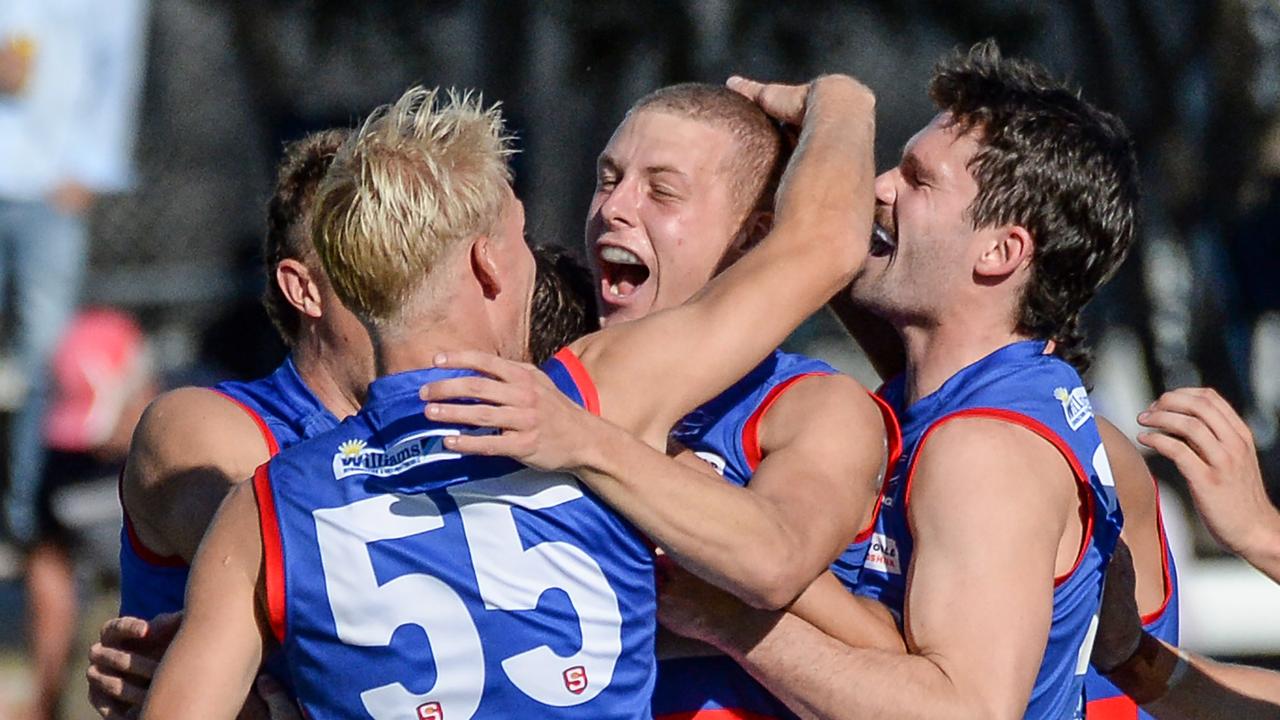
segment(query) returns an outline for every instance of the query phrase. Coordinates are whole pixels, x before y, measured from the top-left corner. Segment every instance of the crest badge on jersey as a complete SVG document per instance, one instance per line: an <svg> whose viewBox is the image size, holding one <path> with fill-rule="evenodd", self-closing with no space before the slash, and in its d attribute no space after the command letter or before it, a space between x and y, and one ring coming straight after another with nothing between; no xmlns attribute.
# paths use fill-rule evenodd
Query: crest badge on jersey
<svg viewBox="0 0 1280 720"><path fill-rule="evenodd" d="M1078 431L1093 415L1092 407L1085 388L1078 386L1070 391L1063 387L1059 387L1054 390L1054 396L1062 405L1065 418L1071 430Z"/></svg>
<svg viewBox="0 0 1280 720"><path fill-rule="evenodd" d="M444 716L442 708L439 702L432 701L421 705L417 708L417 716L419 720L444 720Z"/></svg>
<svg viewBox="0 0 1280 720"><path fill-rule="evenodd" d="M865 567L874 570L888 574L901 574L901 568L896 540L881 533L876 533L872 535L871 544L865 562Z"/></svg>
<svg viewBox="0 0 1280 720"><path fill-rule="evenodd" d="M584 667L580 665L566 669L563 674L564 683L567 690L577 695L581 695L588 688L588 680L586 671Z"/></svg>

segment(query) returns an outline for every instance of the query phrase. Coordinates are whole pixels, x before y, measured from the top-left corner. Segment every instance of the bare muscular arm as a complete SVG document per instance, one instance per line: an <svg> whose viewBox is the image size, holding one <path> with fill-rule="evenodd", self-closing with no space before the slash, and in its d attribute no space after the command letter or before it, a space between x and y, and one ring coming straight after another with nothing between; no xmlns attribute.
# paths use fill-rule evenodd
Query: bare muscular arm
<svg viewBox="0 0 1280 720"><path fill-rule="evenodd" d="M122 483L122 502L140 540L150 550L161 555L176 555L190 562L208 525L228 491L268 459L268 450L260 430L244 410L216 392L202 388L184 388L169 392L154 401L144 414L134 435Z"/></svg>
<svg viewBox="0 0 1280 720"><path fill-rule="evenodd" d="M664 590L661 606L666 620L722 648L796 710L809 717L954 718L1017 718L1023 715L1047 639L1052 607L1053 577L1075 561L1068 549L1079 537L1075 483L1065 462L1052 447L1020 429L987 420L956 420L936 432L922 452L908 510L916 544L910 568L905 626L908 654L850 648L795 615L744 610L727 621L705 614L702 602L686 602Z"/></svg>
<svg viewBox="0 0 1280 720"><path fill-rule="evenodd" d="M466 453L507 455L535 468L573 471L603 499L630 520L681 565L759 607L780 607L792 601L838 555L870 518L884 463L884 425L878 408L857 381L839 375L805 378L784 393L764 416L759 436L764 457L746 488L737 487L704 471L678 462L605 419L595 417L567 400L542 373L492 356L477 356L475 368L493 379L460 378L427 385L428 416L444 422L503 428L501 435L459 435L446 440L447 447ZM477 398L483 405L440 402L460 398Z"/></svg>
<svg viewBox="0 0 1280 720"><path fill-rule="evenodd" d="M161 663L142 710L142 720L166 720L179 717L230 720L241 710L262 659L266 624L257 595L261 575L262 553L257 507L252 484L239 485L222 504L195 559L186 597L186 616L172 644Z"/></svg>

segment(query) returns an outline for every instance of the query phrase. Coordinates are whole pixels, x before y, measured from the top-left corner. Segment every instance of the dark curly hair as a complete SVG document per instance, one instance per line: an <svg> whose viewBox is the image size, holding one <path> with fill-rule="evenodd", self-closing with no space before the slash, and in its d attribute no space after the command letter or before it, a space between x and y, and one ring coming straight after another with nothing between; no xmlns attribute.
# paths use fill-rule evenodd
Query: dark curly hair
<svg viewBox="0 0 1280 720"><path fill-rule="evenodd" d="M300 317L284 296L276 280L276 270L282 260L293 259L305 262L315 257L314 247L308 235L308 218L316 190L329 167L337 151L350 134L344 130L331 129L314 133L287 145L278 168L274 190L267 208L267 225L263 247L264 269L266 275L262 303L271 321L286 344L292 346L300 330Z"/></svg>
<svg viewBox="0 0 1280 720"><path fill-rule="evenodd" d="M533 246L533 252L536 263L536 276L531 309L529 351L531 362L541 365L556 352L578 338L599 329L598 318L595 313L595 299L589 271L566 250L546 246Z"/></svg>
<svg viewBox="0 0 1280 720"><path fill-rule="evenodd" d="M1022 295L1017 322L1019 332L1055 341L1055 353L1084 373L1091 362L1080 325L1081 310L1121 264L1134 237L1140 196L1137 165L1131 136L1118 118L1094 107L1039 66L1027 60L1002 58L995 41L985 41L938 63L928 89L932 99L963 131L975 131L980 147L968 164L979 190L967 213L975 229L1013 223L1027 228L1035 241L1030 276Z"/></svg>

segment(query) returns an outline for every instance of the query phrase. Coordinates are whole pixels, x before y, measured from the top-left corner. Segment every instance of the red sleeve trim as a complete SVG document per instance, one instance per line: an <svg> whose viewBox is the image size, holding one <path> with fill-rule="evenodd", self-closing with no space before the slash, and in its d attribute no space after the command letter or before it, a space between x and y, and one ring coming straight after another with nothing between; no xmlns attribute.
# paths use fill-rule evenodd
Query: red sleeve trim
<svg viewBox="0 0 1280 720"><path fill-rule="evenodd" d="M880 490L877 496L869 522L855 537L854 543L864 542L872 536L889 482L893 474L895 465L901 457L903 448L902 434L899 422L891 406L881 397L875 393L868 393L879 409L885 424L887 445L886 450L886 462Z"/></svg>
<svg viewBox="0 0 1280 720"><path fill-rule="evenodd" d="M279 451L278 443L265 421L256 411L241 401L232 396L214 389L212 390L217 393L242 409L252 419L259 429L267 446L269 457L274 457Z"/></svg>
<svg viewBox="0 0 1280 720"><path fill-rule="evenodd" d="M767 715L736 708L718 708L716 709L702 709L698 710L655 715L653 720L776 720L775 716Z"/></svg>
<svg viewBox="0 0 1280 720"><path fill-rule="evenodd" d="M1137 704L1126 695L1119 695L1112 697L1089 701L1086 706L1085 717L1089 720L1138 720L1139 714Z"/></svg>
<svg viewBox="0 0 1280 720"><path fill-rule="evenodd" d="M1157 530L1161 547L1162 559L1162 575L1164 586L1164 597L1161 605L1157 610L1141 617L1141 621L1144 626L1152 624L1161 619L1170 604L1174 591L1174 584L1170 568L1171 556L1160 503L1160 495L1157 481L1153 476L1152 481L1155 487Z"/></svg>
<svg viewBox="0 0 1280 720"><path fill-rule="evenodd" d="M600 403L597 389L593 380L579 358L570 347L566 346L556 353L553 357L565 367L575 384L583 400L584 407L594 415L600 415Z"/></svg>
<svg viewBox="0 0 1280 720"><path fill-rule="evenodd" d="M1071 449L1060 436L1042 423L1026 415L999 408L971 408L947 415L934 422L925 432L916 446L906 478L906 486L904 490L903 513L909 501L914 474L925 443L933 432L946 423L956 419L977 417L998 420L1025 428L1053 445L1068 463L1077 481L1079 493L1085 500L1087 516L1079 552L1072 567L1067 573L1055 578L1055 587L1059 586L1073 575L1082 562L1093 532L1095 508L1095 501L1089 483L1089 477Z"/></svg>
<svg viewBox="0 0 1280 720"><path fill-rule="evenodd" d="M253 480L259 515L263 548L266 598L270 628L277 641L283 645L286 633L286 594L282 542L273 494L271 490L268 463L264 463L255 472Z"/></svg>
<svg viewBox="0 0 1280 720"><path fill-rule="evenodd" d="M815 371L796 375L778 384L771 389L750 416L743 427L741 441L745 459L750 470L754 472L763 459L763 452L760 446L759 437L759 425L764 416L773 405L786 391L805 378L816 376L827 376L831 373Z"/></svg>
<svg viewBox="0 0 1280 720"><path fill-rule="evenodd" d="M167 568L186 568L190 565L179 555L161 555L146 547L137 535L125 505L123 495L123 484L125 469L122 466L118 479L118 496L121 509L126 538L131 551L143 561L150 565Z"/></svg>

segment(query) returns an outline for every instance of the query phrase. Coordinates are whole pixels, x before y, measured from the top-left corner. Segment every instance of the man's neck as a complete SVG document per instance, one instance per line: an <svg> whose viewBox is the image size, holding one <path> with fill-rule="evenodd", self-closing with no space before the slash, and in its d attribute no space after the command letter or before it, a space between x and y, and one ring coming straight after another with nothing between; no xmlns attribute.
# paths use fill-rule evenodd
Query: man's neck
<svg viewBox="0 0 1280 720"><path fill-rule="evenodd" d="M322 405L336 417L342 419L354 414L359 410L365 387L356 387L357 382L342 382L338 378L348 378L351 368L343 366L335 366L335 363L342 363L343 359L339 353L323 352L309 343L295 348L292 356L300 377Z"/></svg>
<svg viewBox="0 0 1280 720"><path fill-rule="evenodd" d="M906 401L909 405L934 392L959 371L1002 347L1027 338L1008 327L980 321L972 316L959 318L927 327L909 327L900 329L906 352Z"/></svg>
<svg viewBox="0 0 1280 720"><path fill-rule="evenodd" d="M497 348L490 342L484 342L474 332L458 332L449 327L438 325L427 331L398 333L393 336L374 336L374 345L376 372L378 377L409 371L434 367L435 359L442 352L465 350L479 350L496 354Z"/></svg>

